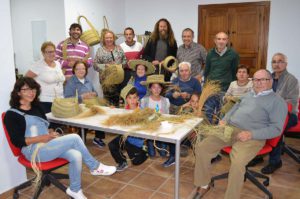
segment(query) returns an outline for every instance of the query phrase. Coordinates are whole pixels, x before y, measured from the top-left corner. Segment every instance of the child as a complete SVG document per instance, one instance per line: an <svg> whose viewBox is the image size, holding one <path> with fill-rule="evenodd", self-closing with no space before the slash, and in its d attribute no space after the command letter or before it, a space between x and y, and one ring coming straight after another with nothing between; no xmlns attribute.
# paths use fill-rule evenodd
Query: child
<svg viewBox="0 0 300 199"><path fill-rule="evenodd" d="M118 136L114 139L108 144L110 152L117 164L117 171L122 171L128 167L128 163L127 163L125 155L122 152L122 150L126 150L128 155L131 160L133 165L138 165L143 163L147 158L146 152L143 149L144 139L131 136L128 136L126 140L123 139L125 138L121 135L119 136ZM137 91L135 87L134 87L130 84L127 85L127 86L123 88L120 95L125 101L125 109L132 110L133 110L139 107L138 101L139 99Z"/></svg>
<svg viewBox="0 0 300 199"><path fill-rule="evenodd" d="M163 89L163 85L167 83L164 80L164 75L151 75L147 77L147 81L146 82L142 82L142 84L148 85L149 91L150 89L150 94L149 96L145 96L141 101L141 108L145 108L147 107L153 109L157 112L165 114L169 114L169 110L170 104L169 99L162 96L161 95ZM163 150L159 150L160 156L164 157L166 156L166 152L167 144L163 142L157 141L156 144L158 148L162 149ZM150 157L154 157L155 155L155 150L153 140L148 140L147 144L148 148L148 153Z"/></svg>

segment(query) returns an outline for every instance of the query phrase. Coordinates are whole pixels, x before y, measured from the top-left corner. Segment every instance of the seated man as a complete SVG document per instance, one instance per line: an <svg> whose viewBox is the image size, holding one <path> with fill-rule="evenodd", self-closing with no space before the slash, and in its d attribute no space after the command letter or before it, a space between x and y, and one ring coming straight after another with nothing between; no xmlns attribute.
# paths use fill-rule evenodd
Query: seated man
<svg viewBox="0 0 300 199"><path fill-rule="evenodd" d="M209 184L211 177L209 173L210 169L210 161L212 157L215 157L219 150L226 146L232 146L232 150L230 154L231 164L229 172L227 189L225 195L225 199L239 199L244 179L245 167L250 160L254 157L264 145L266 140L280 135L287 113L287 106L285 101L279 96L273 92L272 87L273 80L270 72L266 70L259 70L254 74L253 83L253 91L248 93L242 97L241 102L236 104L225 116L219 123L220 128L225 125L230 125L234 130L234 131L231 137L231 141L225 142L219 137L211 135L195 146L195 155L196 159L195 164L194 183L198 188L194 198L201 198L210 188Z"/></svg>

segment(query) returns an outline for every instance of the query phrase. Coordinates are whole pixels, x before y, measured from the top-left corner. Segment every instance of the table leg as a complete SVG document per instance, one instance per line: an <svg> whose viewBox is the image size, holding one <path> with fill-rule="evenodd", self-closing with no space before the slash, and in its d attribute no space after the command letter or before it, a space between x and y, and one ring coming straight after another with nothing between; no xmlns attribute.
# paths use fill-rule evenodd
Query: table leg
<svg viewBox="0 0 300 199"><path fill-rule="evenodd" d="M176 143L175 160L175 184L174 197L175 199L179 199L179 193L180 189L179 191L180 175L180 141L177 140Z"/></svg>
<svg viewBox="0 0 300 199"><path fill-rule="evenodd" d="M81 128L81 137L84 143L86 142L85 137L85 132L84 128Z"/></svg>

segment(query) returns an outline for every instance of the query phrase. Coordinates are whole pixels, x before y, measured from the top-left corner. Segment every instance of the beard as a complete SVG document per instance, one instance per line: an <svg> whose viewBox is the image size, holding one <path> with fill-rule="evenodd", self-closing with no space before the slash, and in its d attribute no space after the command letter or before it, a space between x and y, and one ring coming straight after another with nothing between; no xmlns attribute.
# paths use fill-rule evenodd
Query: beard
<svg viewBox="0 0 300 199"><path fill-rule="evenodd" d="M167 32L165 31L160 31L159 34L160 39L167 40L168 36Z"/></svg>

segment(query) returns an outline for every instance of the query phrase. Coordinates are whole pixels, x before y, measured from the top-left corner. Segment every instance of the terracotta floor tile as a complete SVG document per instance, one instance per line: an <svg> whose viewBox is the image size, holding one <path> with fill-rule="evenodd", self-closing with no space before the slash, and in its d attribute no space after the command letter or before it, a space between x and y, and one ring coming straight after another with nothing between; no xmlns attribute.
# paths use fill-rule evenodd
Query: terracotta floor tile
<svg viewBox="0 0 300 199"><path fill-rule="evenodd" d="M91 186L84 190L85 192L95 194L93 195L104 197L110 197L118 191L125 185L118 182L102 178L104 179L102 179L91 185Z"/></svg>
<svg viewBox="0 0 300 199"><path fill-rule="evenodd" d="M180 198L185 198L189 197L190 193L194 190L194 185L192 183L184 182L180 182L180 186L179 184L180 190ZM174 194L174 179L170 179L157 191L168 194L173 196Z"/></svg>
<svg viewBox="0 0 300 199"><path fill-rule="evenodd" d="M154 193L156 194L152 195L151 199L173 199L173 196L171 195L169 195L161 193Z"/></svg>
<svg viewBox="0 0 300 199"><path fill-rule="evenodd" d="M129 183L131 184L140 187L144 188L145 189L156 190L165 182L167 178L166 178L159 176L146 173L142 173L142 174L138 176Z"/></svg>
<svg viewBox="0 0 300 199"><path fill-rule="evenodd" d="M165 177L169 177L174 174L175 168L173 167L164 168L161 164L160 162L155 162L149 166L144 172L147 173L159 176Z"/></svg>
<svg viewBox="0 0 300 199"><path fill-rule="evenodd" d="M111 198L116 199L145 199L150 198L151 194L152 196L152 191L147 190L137 187L131 185L127 185L127 186Z"/></svg>

